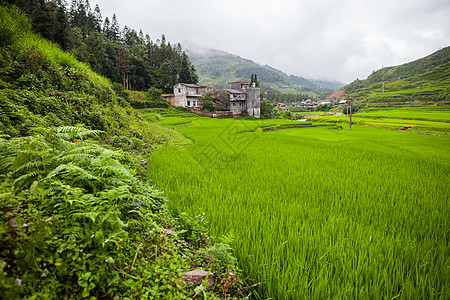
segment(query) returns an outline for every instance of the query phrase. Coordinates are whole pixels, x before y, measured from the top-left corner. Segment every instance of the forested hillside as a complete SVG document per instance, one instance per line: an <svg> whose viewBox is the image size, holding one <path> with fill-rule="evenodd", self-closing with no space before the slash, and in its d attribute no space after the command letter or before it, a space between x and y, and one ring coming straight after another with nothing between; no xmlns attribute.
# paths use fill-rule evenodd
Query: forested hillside
<svg viewBox="0 0 450 300"><path fill-rule="evenodd" d="M363 80L358 79L342 88L348 93L352 93L362 88L366 88L376 83L381 83L385 81L394 81L416 76L432 71L438 67L447 63L450 62L450 45L426 57L401 65L383 68L372 73L367 79Z"/></svg>
<svg viewBox="0 0 450 300"><path fill-rule="evenodd" d="M434 104L442 105L447 104L450 100L450 62L440 65L429 72L399 80L391 81L387 81L383 83L375 83L365 88L361 88L354 91L349 97L365 101L368 107L390 106L407 105L416 105L423 104L427 105Z"/></svg>
<svg viewBox="0 0 450 300"><path fill-rule="evenodd" d="M74 0L66 6L64 1L24 0L2 0L2 2L14 4L21 8L30 19L33 31L50 41L56 43L64 50L71 52L79 60L88 64L92 70L108 78L114 82L122 83L127 89L146 90L152 86L163 90L167 92L171 91L174 85L179 82L195 83L197 79L195 71L187 56L183 51L180 44L173 45L163 36L155 41L141 30L132 29L125 25L121 28L117 16L102 16L101 9L97 4L93 9L88 0Z"/></svg>

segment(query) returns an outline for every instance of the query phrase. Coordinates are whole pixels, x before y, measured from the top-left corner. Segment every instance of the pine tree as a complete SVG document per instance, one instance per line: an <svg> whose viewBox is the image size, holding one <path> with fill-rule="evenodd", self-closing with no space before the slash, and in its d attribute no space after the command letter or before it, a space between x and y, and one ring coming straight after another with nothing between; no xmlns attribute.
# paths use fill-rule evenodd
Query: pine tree
<svg viewBox="0 0 450 300"><path fill-rule="evenodd" d="M117 20L116 14L114 13L112 18L110 30L111 36L112 41L115 41L116 42L120 40L120 28L119 24Z"/></svg>
<svg viewBox="0 0 450 300"><path fill-rule="evenodd" d="M254 74L254 77L255 87L259 87L259 83L257 78L257 74Z"/></svg>
<svg viewBox="0 0 450 300"><path fill-rule="evenodd" d="M63 6L60 6L56 9L55 14L55 19L56 23L54 35L54 42L58 43L61 47L63 49L68 49L70 41L68 37L68 33L69 27L68 17Z"/></svg>
<svg viewBox="0 0 450 300"><path fill-rule="evenodd" d="M103 20L99 5L97 3L94 9L94 13L93 14L95 22L94 25L94 30L99 33L101 32L101 25Z"/></svg>
<svg viewBox="0 0 450 300"><path fill-rule="evenodd" d="M191 83L190 80L191 82L190 68L189 70L188 60L187 56L185 52L183 52L182 55L181 63L180 68L179 79L178 81L182 83Z"/></svg>
<svg viewBox="0 0 450 300"><path fill-rule="evenodd" d="M123 83L123 88L126 89L128 88L127 79L127 75L129 71L129 66L126 58L125 53L122 47L118 49L118 60L117 65L116 63L117 68L122 75Z"/></svg>
<svg viewBox="0 0 450 300"><path fill-rule="evenodd" d="M111 36L110 31L111 24L109 19L107 16L104 21L103 28L103 33L105 36L107 38L111 40Z"/></svg>

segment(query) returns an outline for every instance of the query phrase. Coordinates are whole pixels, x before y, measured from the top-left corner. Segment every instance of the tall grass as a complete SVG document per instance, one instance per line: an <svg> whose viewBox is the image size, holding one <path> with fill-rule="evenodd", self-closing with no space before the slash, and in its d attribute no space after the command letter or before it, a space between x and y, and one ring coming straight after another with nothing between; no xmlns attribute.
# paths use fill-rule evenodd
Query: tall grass
<svg viewBox="0 0 450 300"><path fill-rule="evenodd" d="M193 124L178 125L178 129L195 142L189 146L160 149L152 156L149 176L161 189L165 190L172 207L192 213L205 212L212 234L218 236L232 231L236 238L233 246L245 272L259 282L265 282L253 294L259 298L290 299L361 298L446 299L450 298L450 236L449 145L446 137L404 134L397 132L357 126L352 131L321 128L290 129L271 132L248 131L262 125L264 121L246 121L199 119Z"/></svg>
<svg viewBox="0 0 450 300"><path fill-rule="evenodd" d="M49 62L63 69L72 71L85 78L94 88L103 90L103 94L107 94L111 95L113 93L108 79L93 72L87 64L77 61L73 55L60 49L58 46L39 36L30 32L30 25L26 17L14 6L0 6L0 48L4 48L8 46L12 48L14 53L20 53L28 49L38 49L45 59Z"/></svg>
<svg viewBox="0 0 450 300"><path fill-rule="evenodd" d="M25 16L14 6L0 6L0 48L8 46L14 44L22 35L30 31L30 26Z"/></svg>

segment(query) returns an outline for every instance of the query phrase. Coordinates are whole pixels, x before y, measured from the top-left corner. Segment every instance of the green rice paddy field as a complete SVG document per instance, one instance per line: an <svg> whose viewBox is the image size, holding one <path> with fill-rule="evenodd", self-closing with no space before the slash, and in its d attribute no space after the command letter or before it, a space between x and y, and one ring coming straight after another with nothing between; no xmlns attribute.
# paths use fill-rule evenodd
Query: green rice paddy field
<svg viewBox="0 0 450 300"><path fill-rule="evenodd" d="M450 135L450 106L435 107L431 107L409 107L378 111L364 112L354 114L352 120L353 123L375 127L391 129L398 129L407 126L411 126L410 131L421 133L444 135ZM319 121L324 121L345 123L349 123L349 118L344 115L333 115L331 116L314 117L313 119Z"/></svg>
<svg viewBox="0 0 450 300"><path fill-rule="evenodd" d="M264 282L253 291L254 298L271 299L450 299L450 179L450 137L419 134L361 126L340 130L331 127L297 128L263 132L256 129L262 126L291 124L290 121L274 120L256 121L248 120L168 117L158 123L171 126L192 140L191 144L180 147L172 146L159 149L152 155L148 177L165 194L173 208L196 215L204 212L212 236L219 236L232 232L236 240L231 244L244 272L257 282Z"/></svg>

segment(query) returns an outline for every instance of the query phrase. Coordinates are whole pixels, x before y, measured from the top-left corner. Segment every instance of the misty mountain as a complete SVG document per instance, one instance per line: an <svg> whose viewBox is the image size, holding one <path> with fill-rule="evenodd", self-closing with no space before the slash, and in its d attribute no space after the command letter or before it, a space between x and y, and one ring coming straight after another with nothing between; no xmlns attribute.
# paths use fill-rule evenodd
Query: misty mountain
<svg viewBox="0 0 450 300"><path fill-rule="evenodd" d="M343 86L343 83L339 82L324 81L304 78L299 76L289 75L279 70L267 65L260 65L251 60L224 51L199 47L195 46L190 43L184 43L183 46L191 61L195 67L199 78L199 83L205 85L214 85L218 88L227 88L229 82L242 80L249 81L252 74L257 74L259 82L264 86L283 89L289 89L289 91L310 92L317 94L334 91Z"/></svg>

